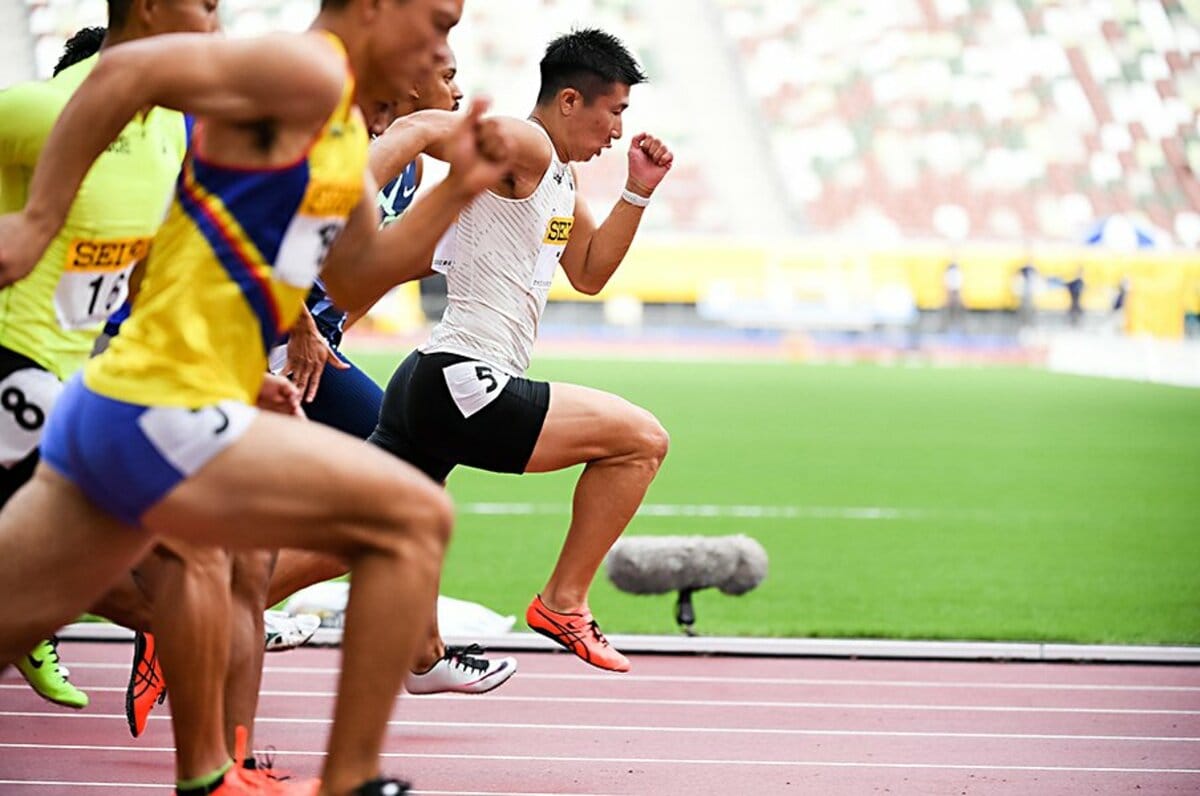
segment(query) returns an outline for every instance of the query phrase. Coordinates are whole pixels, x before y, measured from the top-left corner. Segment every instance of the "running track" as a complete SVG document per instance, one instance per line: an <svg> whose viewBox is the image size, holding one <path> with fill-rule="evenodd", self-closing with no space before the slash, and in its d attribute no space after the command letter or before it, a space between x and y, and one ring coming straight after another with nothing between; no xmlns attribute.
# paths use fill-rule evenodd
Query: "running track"
<svg viewBox="0 0 1200 796"><path fill-rule="evenodd" d="M511 682L489 696L408 697L399 702L386 743L385 770L411 779L422 794L458 794L956 794L1200 793L1200 667L637 656L631 675L604 675L563 654L519 653L521 669ZM64 642L61 648L74 680L92 695L91 707L77 714L38 700L12 668L0 674L0 794L59 794L168 793L172 775L170 726L166 710L157 710L143 739L129 738L121 711L131 649L128 644ZM307 776L317 772L332 705L337 650L303 649L267 657L257 743L276 747L276 766Z"/></svg>

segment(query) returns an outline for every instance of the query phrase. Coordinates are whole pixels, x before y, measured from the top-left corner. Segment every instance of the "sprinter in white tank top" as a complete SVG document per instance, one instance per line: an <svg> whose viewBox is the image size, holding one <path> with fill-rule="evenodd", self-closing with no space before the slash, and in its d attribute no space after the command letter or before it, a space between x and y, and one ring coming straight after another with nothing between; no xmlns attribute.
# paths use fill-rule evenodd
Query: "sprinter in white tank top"
<svg viewBox="0 0 1200 796"><path fill-rule="evenodd" d="M673 155L660 140L641 132L630 141L626 190L599 226L575 193L576 177L570 163L591 160L623 135L622 114L629 103L630 87L646 79L634 59L616 38L597 30L580 30L551 42L541 63L542 86L530 119L496 119L515 147L512 171L469 205L437 247L432 269L447 273L449 307L428 341L400 365L386 391L380 421L370 440L442 481L458 463L501 472L546 472L586 464L575 489L573 516L556 567L526 613L528 624L597 667L627 672L630 662L609 645L591 616L586 598L597 569L638 508L668 449L668 436L653 414L614 395L577 385L534 382L523 378L553 273L560 264L572 285L585 294L599 293L621 263L652 194L672 166ZM443 158L450 154L435 142L454 117L430 112L411 116L400 123L428 128L429 153Z"/></svg>

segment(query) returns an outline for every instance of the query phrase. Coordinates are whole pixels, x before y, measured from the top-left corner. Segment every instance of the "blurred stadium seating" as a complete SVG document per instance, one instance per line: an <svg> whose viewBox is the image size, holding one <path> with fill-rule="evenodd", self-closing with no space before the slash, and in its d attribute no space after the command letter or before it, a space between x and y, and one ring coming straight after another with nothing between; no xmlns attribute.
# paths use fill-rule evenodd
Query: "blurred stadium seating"
<svg viewBox="0 0 1200 796"><path fill-rule="evenodd" d="M1082 268L1085 278L1084 310L1106 310L1125 279L1139 302L1151 294L1172 297L1152 305L1171 322L1132 327L1176 337L1185 327L1177 312L1200 313L1200 117L1200 0L739 0L509 0L471 3L452 39L467 95L490 94L498 112L523 116L537 90L537 60L546 41L573 26L598 25L619 34L640 55L653 82L636 90L625 128L652 130L672 142L678 165L646 218L646 239L609 291L647 301L680 301L719 307L733 302L771 326L776 315L803 324L871 324L944 304L943 274L950 261L961 264L966 309L1011 311L1021 302L1016 281L1024 264L1037 266L1039 309L1060 310L1067 301L1062 285ZM36 74L47 75L67 34L104 19L104 0L26 0ZM318 0L221 0L227 33L241 35L307 26ZM602 218L619 189L626 171L620 146L582 167L584 196ZM1117 215L1144 232L1140 237L1129 231L1118 255L1082 245L1105 219ZM552 298L578 298L559 285ZM754 306L770 296L774 311Z"/></svg>
<svg viewBox="0 0 1200 796"><path fill-rule="evenodd" d="M745 82L767 124L776 166L787 175L790 204L811 230L963 238L1079 240L1091 221L1115 213L1141 213L1167 237L1192 248L1200 243L1200 129L1200 3L1190 0L1096 2L1028 0L835 0L715 0L744 63Z"/></svg>

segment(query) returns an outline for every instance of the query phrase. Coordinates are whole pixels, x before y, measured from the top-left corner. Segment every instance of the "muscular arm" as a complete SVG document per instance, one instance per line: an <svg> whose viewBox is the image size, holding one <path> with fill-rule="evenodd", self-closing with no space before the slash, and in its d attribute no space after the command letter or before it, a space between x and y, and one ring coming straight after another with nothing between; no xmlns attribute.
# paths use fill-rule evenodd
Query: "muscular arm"
<svg viewBox="0 0 1200 796"><path fill-rule="evenodd" d="M581 197L577 193L574 220L569 242L559 261L573 287L583 293L593 296L602 290L621 263L631 244L645 209L621 199L615 205L603 223L598 228ZM640 133L631 144L629 156L629 174L625 190L647 199L667 173L673 161L670 151L658 140Z"/></svg>
<svg viewBox="0 0 1200 796"><path fill-rule="evenodd" d="M598 229L582 197L576 195L575 214L569 242L559 262L574 288L584 294L595 295L603 289L622 261L630 246L640 223L644 209L620 200L616 203L603 223Z"/></svg>
<svg viewBox="0 0 1200 796"><path fill-rule="evenodd" d="M525 198L531 194L549 166L551 155L551 145L548 139L530 123L513 117L494 116L489 118L506 137L510 143L511 163L509 172L493 186L488 187L506 198ZM461 114L438 110L425 110L400 119L397 124L406 120L423 128L426 142L422 151L439 160L447 161L449 150L448 131Z"/></svg>
<svg viewBox="0 0 1200 796"><path fill-rule="evenodd" d="M451 169L446 179L410 207L399 221L378 232L374 180L368 175L365 195L329 252L322 275L329 295L338 306L354 311L367 307L394 286L427 274L436 243L461 211L477 194L496 181L509 168L510 156L509 141L496 124L481 118L487 103L476 101L448 134L446 153Z"/></svg>
<svg viewBox="0 0 1200 796"><path fill-rule="evenodd" d="M344 70L337 52L329 45L316 46L312 36L278 35L258 40L225 39L202 34L173 34L149 38L117 47L106 53L66 105L48 139L32 180L26 214L48 240L61 224L79 185L93 162L138 111L158 105L221 121L241 122L272 117L287 124L319 126L339 100Z"/></svg>

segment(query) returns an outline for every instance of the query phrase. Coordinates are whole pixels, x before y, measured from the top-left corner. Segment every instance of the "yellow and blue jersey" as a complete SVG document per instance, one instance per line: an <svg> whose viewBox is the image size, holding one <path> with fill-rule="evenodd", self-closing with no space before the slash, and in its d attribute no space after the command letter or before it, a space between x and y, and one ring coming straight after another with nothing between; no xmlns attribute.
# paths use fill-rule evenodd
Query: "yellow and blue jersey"
<svg viewBox="0 0 1200 796"><path fill-rule="evenodd" d="M200 407L231 399L253 404L264 375L267 353L293 323L331 244L362 197L368 139L365 124L353 102L354 84L348 66L341 101L305 154L294 163L277 168L255 169L224 165L203 158L203 124L199 122L166 219L155 238L132 313L106 352L86 365L83 381L90 390L110 398L143 405Z"/></svg>

